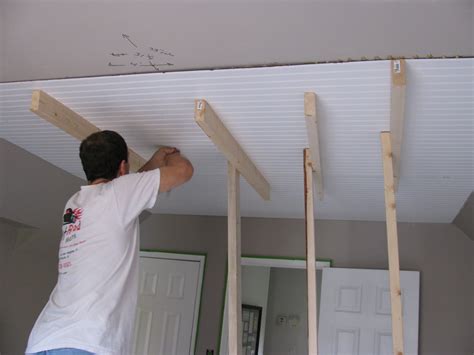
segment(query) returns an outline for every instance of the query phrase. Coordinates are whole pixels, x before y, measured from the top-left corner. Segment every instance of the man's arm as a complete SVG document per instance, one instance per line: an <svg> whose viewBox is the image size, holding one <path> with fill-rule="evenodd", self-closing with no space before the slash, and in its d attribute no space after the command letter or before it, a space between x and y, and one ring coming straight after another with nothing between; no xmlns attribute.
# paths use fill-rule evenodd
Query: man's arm
<svg viewBox="0 0 474 355"><path fill-rule="evenodd" d="M165 164L165 160L166 156L171 154L178 153L179 153L179 149L172 147L161 147L160 149L155 152L148 162L145 163L137 172L141 172L153 170L163 167Z"/></svg>
<svg viewBox="0 0 474 355"><path fill-rule="evenodd" d="M159 192L166 192L183 184L191 179L194 171L193 167L189 160L182 156L177 148L164 147L159 149L152 157L138 172L153 170L160 167L160 183Z"/></svg>
<svg viewBox="0 0 474 355"><path fill-rule="evenodd" d="M194 169L190 161L177 152L166 156L165 161L165 166L160 168L160 183L159 192L166 192L183 184L190 180L194 172Z"/></svg>

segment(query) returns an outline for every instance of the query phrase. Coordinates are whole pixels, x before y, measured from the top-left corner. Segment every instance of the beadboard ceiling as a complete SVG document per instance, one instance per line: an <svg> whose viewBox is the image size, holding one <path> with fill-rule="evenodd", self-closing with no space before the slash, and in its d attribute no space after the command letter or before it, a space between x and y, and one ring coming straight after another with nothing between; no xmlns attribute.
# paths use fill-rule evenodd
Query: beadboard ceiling
<svg viewBox="0 0 474 355"><path fill-rule="evenodd" d="M29 108L32 89L43 89L102 129L117 130L125 137L130 147L147 159L159 145L178 146L195 166L195 175L190 183L168 194L163 194L153 212L162 213L204 215L226 215L226 161L194 121L193 106L195 97L206 99L271 184L271 200L266 202L243 180L241 191L241 210L243 216L264 217L304 218L302 149L308 145L303 110L303 92L314 91L318 96L318 110L325 198L323 202L316 200L315 215L317 219L384 220L384 193L379 132L389 129L390 61L378 61L246 69L146 74L0 84L1 137L77 176L84 177L78 155L79 142L30 112ZM401 177L397 199L399 220L418 222L451 222L474 187L473 140L474 59L407 60L407 94L405 132L401 163Z"/></svg>

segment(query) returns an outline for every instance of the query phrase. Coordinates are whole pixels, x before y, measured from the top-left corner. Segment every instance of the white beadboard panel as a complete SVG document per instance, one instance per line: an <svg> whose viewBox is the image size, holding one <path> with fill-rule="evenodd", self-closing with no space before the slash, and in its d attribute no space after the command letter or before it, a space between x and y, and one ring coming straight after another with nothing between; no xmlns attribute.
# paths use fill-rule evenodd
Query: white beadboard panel
<svg viewBox="0 0 474 355"><path fill-rule="evenodd" d="M204 98L211 104L222 120L271 184L271 201L263 201L246 182L242 181L242 216L304 218L303 189L303 148L308 146L303 109L303 92L314 91L318 96L318 111L325 197L323 202L316 200L315 217L321 219L380 220L385 219L381 150L379 132L389 129L390 97L390 63L386 61L206 71L197 71L42 81L0 84L0 136L75 175L84 177L78 155L79 142L63 132L29 112L32 89L42 89L85 117L100 128L116 130L124 136L130 146L147 159L159 145L177 146L195 165L195 175L191 182L168 194L162 194L153 212L204 215L226 215L226 161L193 120L194 98ZM474 59L447 59L443 60L408 60L406 116L399 191L397 197L399 221L411 222L451 222L474 187L473 144Z"/></svg>

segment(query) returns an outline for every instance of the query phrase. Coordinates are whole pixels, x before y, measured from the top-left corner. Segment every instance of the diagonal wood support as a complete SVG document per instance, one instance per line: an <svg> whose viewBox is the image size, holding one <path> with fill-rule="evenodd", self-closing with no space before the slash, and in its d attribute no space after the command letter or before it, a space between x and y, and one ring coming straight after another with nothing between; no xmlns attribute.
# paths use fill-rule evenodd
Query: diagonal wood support
<svg viewBox="0 0 474 355"><path fill-rule="evenodd" d="M228 162L228 268L228 318L229 322L228 326L229 334L228 338L229 354L242 355L242 313L241 290L241 232L240 209L240 184L239 173L232 163Z"/></svg>
<svg viewBox="0 0 474 355"><path fill-rule="evenodd" d="M393 163L394 183L395 193L398 189L400 174L400 168L402 145L404 127L405 113L406 80L405 60L401 59L402 60L392 60L391 65L391 94L390 117L390 123L391 141L393 152Z"/></svg>
<svg viewBox="0 0 474 355"><path fill-rule="evenodd" d="M311 159L311 154L309 149L304 149L304 187L305 209L306 244L307 287L308 305L308 353L311 355L317 355L318 351L317 338L317 308L316 275L316 264L315 241L313 189L313 163Z"/></svg>
<svg viewBox="0 0 474 355"><path fill-rule="evenodd" d="M260 195L265 201L270 199L270 186L263 176L222 122L209 104L204 100L195 100L195 121L208 136L226 158L228 162L228 278L228 303L229 307L228 320L229 337L228 338L229 354L242 355L242 315L241 292L241 239L240 216L240 175L244 176L249 183Z"/></svg>
<svg viewBox="0 0 474 355"><path fill-rule="evenodd" d="M83 140L93 133L100 131L100 129L78 114L57 100L41 90L34 90L32 96L32 100L30 110L37 115L52 124L79 140ZM131 171L137 171L147 162L145 160L131 149L129 149L129 163Z"/></svg>
<svg viewBox="0 0 474 355"><path fill-rule="evenodd" d="M264 177L244 151L236 140L228 130L209 104L204 100L195 100L195 121L214 143L221 152L226 158L240 173L259 194L265 200L270 200L270 185Z"/></svg>
<svg viewBox="0 0 474 355"><path fill-rule="evenodd" d="M400 281L399 251L398 244L396 205L394 186L393 163L393 155L391 143L391 132L381 132L381 138L383 162L385 203L387 235L390 286L391 302L392 331L393 349L394 355L403 355L404 351L402 309L402 301Z"/></svg>
<svg viewBox="0 0 474 355"><path fill-rule="evenodd" d="M324 196L323 189L323 180L320 153L319 133L316 106L316 94L313 92L304 92L304 110L309 144L311 153L312 167L314 174L318 198L322 201Z"/></svg>

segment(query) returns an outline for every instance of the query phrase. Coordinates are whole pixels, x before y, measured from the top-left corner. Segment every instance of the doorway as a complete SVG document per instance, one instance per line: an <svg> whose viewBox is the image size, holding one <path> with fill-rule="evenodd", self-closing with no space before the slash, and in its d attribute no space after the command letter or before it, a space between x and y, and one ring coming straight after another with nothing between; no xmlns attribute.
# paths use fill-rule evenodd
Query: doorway
<svg viewBox="0 0 474 355"><path fill-rule="evenodd" d="M292 280L302 279L301 285L305 300L306 286L306 260L301 258L252 256L242 256L241 260L242 268L242 303L263 308L261 318L258 335L258 349L252 354L262 355L269 352L264 350L272 347L271 339L278 338L283 338L275 333L288 328L288 332L284 332L284 336L292 338L291 332L305 334L304 323L306 308L306 301L304 303L304 311L295 309L290 311L283 309L279 306L286 303L283 299L287 295L272 291L285 283L283 279ZM228 331L227 308L227 287L226 287L221 327L221 332L218 351L218 355L228 355ZM332 259L317 259L317 274L318 290L320 290L321 278L321 270L332 266ZM243 329L243 343L252 343L252 339L248 339L251 334ZM278 316L283 316L282 324L275 326ZM243 354L252 353L253 349L248 348ZM304 353L295 348L295 354ZM307 346L304 340L302 346Z"/></svg>
<svg viewBox="0 0 474 355"><path fill-rule="evenodd" d="M206 255L187 254L153 251L141 251L140 255L139 268L139 293L135 325L134 354L139 355L155 354L160 355L171 355L194 354L195 348L202 288Z"/></svg>

